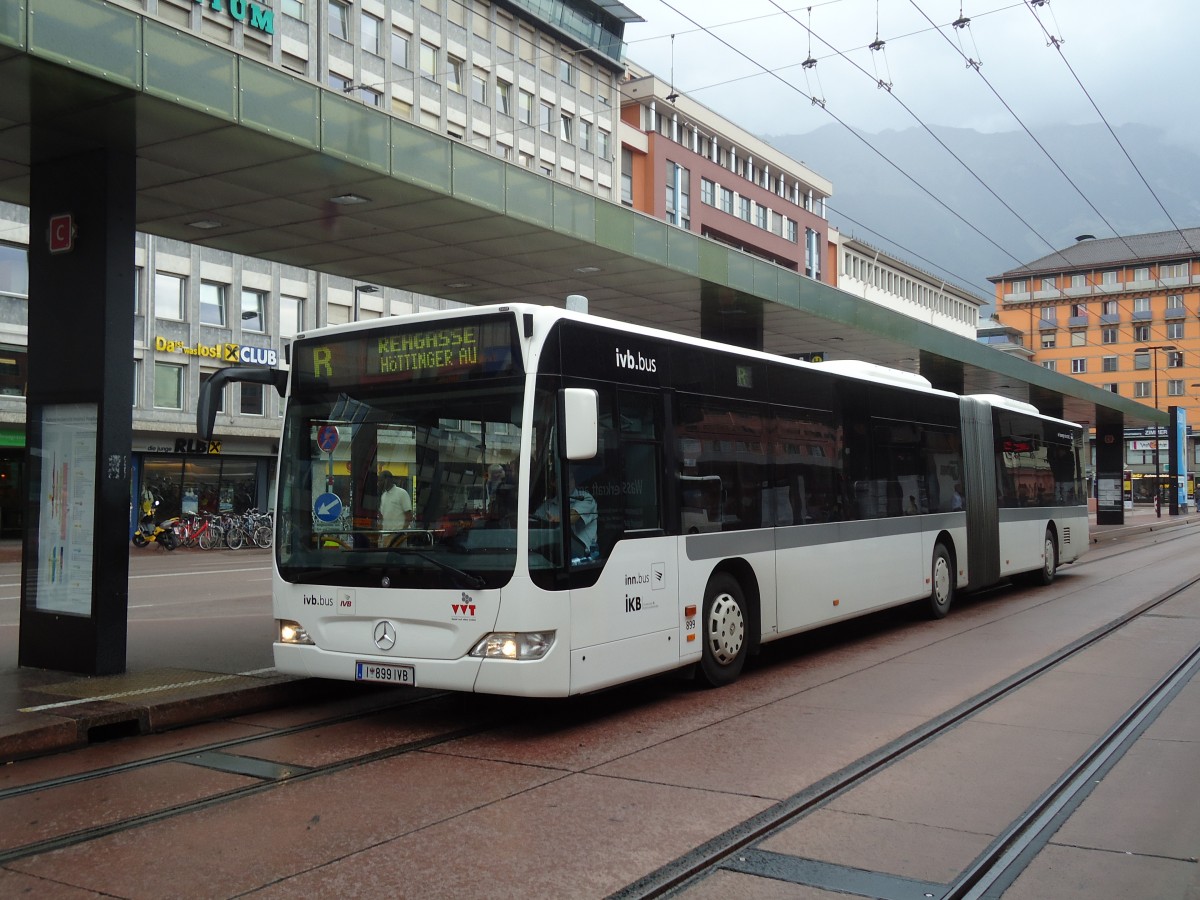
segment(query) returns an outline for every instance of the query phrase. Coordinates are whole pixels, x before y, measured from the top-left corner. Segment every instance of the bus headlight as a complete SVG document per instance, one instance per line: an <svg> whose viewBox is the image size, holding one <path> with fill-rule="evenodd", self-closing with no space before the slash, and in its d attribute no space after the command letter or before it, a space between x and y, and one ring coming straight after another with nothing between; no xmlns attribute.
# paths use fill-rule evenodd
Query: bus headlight
<svg viewBox="0 0 1200 900"><path fill-rule="evenodd" d="M306 644L310 645L314 643L303 626L296 622L289 620L277 620L279 639L279 643L292 644Z"/></svg>
<svg viewBox="0 0 1200 900"><path fill-rule="evenodd" d="M480 640L468 655L492 659L531 660L541 659L550 650L555 638L555 631L518 633L514 632L492 633Z"/></svg>

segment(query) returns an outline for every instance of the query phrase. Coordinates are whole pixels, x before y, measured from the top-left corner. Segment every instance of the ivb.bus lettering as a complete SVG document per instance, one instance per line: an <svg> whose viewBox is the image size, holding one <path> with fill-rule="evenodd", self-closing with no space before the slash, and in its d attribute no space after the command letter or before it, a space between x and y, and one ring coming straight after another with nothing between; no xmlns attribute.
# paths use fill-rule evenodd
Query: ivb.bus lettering
<svg viewBox="0 0 1200 900"><path fill-rule="evenodd" d="M616 365L620 368L651 373L655 373L657 369L657 359L650 357L645 357L640 353L616 348Z"/></svg>

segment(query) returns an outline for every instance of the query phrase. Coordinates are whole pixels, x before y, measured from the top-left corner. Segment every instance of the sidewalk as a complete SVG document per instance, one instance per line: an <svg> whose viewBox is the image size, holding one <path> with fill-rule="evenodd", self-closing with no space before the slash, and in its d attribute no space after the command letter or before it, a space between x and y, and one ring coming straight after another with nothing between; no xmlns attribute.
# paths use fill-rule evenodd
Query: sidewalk
<svg viewBox="0 0 1200 900"><path fill-rule="evenodd" d="M111 738L158 732L203 721L288 705L297 701L355 689L352 684L277 675L273 670L251 673L191 671L174 667L171 646L154 647L138 656L155 662L143 670L112 676L89 676L17 666L17 641L0 642L0 762L66 750ZM1200 521L1200 511L1172 517L1165 511L1160 519L1150 507L1126 510L1124 525L1096 526L1094 513L1089 536L1094 547L1148 532ZM0 562L19 562L21 549L19 542L0 542Z"/></svg>

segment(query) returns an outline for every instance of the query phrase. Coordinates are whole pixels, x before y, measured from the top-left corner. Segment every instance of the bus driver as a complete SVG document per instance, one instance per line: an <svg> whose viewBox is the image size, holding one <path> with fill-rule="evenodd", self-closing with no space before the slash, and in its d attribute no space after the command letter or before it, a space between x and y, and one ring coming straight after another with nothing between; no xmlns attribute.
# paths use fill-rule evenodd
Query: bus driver
<svg viewBox="0 0 1200 900"><path fill-rule="evenodd" d="M590 493L577 487L573 473L569 475L569 502L572 537L572 553L582 556L588 556L597 544L597 530L598 508L595 500ZM535 518L545 520L557 525L562 519L556 481L551 477L547 489L548 497L534 513Z"/></svg>

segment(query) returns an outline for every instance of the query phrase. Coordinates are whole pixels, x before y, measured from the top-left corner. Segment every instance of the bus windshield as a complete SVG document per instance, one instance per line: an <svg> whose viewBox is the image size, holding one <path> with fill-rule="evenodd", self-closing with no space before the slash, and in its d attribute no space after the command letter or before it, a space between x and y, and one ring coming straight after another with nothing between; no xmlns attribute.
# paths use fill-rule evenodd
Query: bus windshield
<svg viewBox="0 0 1200 900"><path fill-rule="evenodd" d="M445 338L451 329L419 330L420 325L383 337L375 333L298 347L297 360L317 359L312 369L295 371L285 418L279 472L277 559L281 576L288 582L352 586L477 589L502 586L513 576L516 554L516 494L524 381L516 354L508 354L508 327L474 328L459 325L452 334L480 344L477 357L457 369L444 363L451 351L420 351L436 361L424 367L415 352L394 367L403 377L388 377L392 362L383 360L383 349L404 348ZM353 377L349 362L366 369L362 377Z"/></svg>

